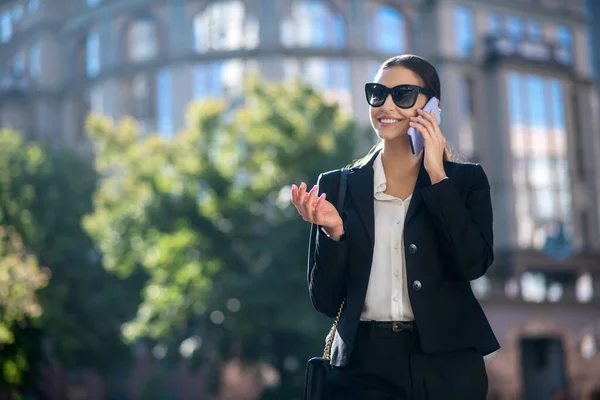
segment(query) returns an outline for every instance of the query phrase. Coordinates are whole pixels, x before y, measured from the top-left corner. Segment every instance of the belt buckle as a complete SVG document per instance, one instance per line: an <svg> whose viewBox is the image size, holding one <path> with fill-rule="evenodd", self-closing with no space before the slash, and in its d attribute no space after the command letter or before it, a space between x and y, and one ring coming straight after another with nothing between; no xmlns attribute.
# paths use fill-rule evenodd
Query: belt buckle
<svg viewBox="0 0 600 400"><path fill-rule="evenodd" d="M395 332L400 332L404 330L398 322L394 322L392 325L392 331Z"/></svg>

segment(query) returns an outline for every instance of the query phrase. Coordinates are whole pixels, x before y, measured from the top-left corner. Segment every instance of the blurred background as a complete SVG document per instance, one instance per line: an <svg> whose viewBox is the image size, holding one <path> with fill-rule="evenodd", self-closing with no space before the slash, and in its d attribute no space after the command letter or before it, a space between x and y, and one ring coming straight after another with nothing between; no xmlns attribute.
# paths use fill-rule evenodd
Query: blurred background
<svg viewBox="0 0 600 400"><path fill-rule="evenodd" d="M599 120L600 0L147 0L1 0L0 15L0 399L128 400L132 399L301 400L307 358L321 356L331 321L312 310L305 282L309 227L290 204L290 184L304 181L312 185L320 172L340 167L365 154L375 141L362 86L372 80L381 62L396 54L413 53L429 59L438 69L442 82L442 130L459 160L482 163L490 180L495 213L496 261L486 276L472 283L503 348L486 358L492 400L600 399L600 125Z"/></svg>

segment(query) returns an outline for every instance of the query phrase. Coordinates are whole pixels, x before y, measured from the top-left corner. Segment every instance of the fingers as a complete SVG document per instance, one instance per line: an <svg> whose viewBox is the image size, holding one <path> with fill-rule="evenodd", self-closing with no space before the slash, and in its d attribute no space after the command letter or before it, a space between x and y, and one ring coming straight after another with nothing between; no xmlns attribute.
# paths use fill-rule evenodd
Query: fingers
<svg viewBox="0 0 600 400"><path fill-rule="evenodd" d="M318 186L314 185L312 189L306 194L303 200L303 205L306 215L307 221L314 222L314 216L315 208L314 204L316 203L316 195L318 192Z"/></svg>
<svg viewBox="0 0 600 400"><path fill-rule="evenodd" d="M306 185L304 182L298 187L292 184L292 201L298 212L303 218L306 221L314 222L314 216L319 200L323 201L324 197L322 194L317 200L316 195L318 192L318 186L315 184L307 194L306 189Z"/></svg>
<svg viewBox="0 0 600 400"><path fill-rule="evenodd" d="M326 194L324 193L322 193L318 198L315 206L315 210L318 211L319 211L324 203L324 202L326 198Z"/></svg>
<svg viewBox="0 0 600 400"><path fill-rule="evenodd" d="M426 112L421 109L416 110L420 116L421 115L425 121L423 122L427 127L431 129L431 133L435 136L443 136L433 110L429 113Z"/></svg>
<svg viewBox="0 0 600 400"><path fill-rule="evenodd" d="M436 120L432 110L431 114L426 112L422 110L416 110L422 118L415 117L411 117L410 125L416 128L422 133L424 138L426 142L432 140L439 141L440 143L445 145L446 139L443 135Z"/></svg>
<svg viewBox="0 0 600 400"><path fill-rule="evenodd" d="M306 185L303 181L300 186L296 188L296 184L292 185L292 200L295 205L297 205L305 199L307 195L306 190Z"/></svg>
<svg viewBox="0 0 600 400"><path fill-rule="evenodd" d="M294 184L292 184L291 189L291 200L294 206L297 200L298 192L298 187Z"/></svg>
<svg viewBox="0 0 600 400"><path fill-rule="evenodd" d="M421 109L416 110L420 116L421 115L432 127L436 129L440 127L439 126L437 122L437 120L434 115L434 111L432 109L430 113L428 113Z"/></svg>
<svg viewBox="0 0 600 400"><path fill-rule="evenodd" d="M432 132L430 132L430 129L426 127L423 120L419 121L420 122L412 121L410 122L410 126L413 127L419 131L423 136L425 142L428 143L432 140Z"/></svg>
<svg viewBox="0 0 600 400"><path fill-rule="evenodd" d="M305 191L305 183L302 183L298 188L294 183L292 186L292 202L297 209L297 210L304 218L301 199L303 198Z"/></svg>
<svg viewBox="0 0 600 400"><path fill-rule="evenodd" d="M435 133L438 128L437 121L430 115L422 110L417 110L420 115L422 118L415 117L411 117L411 120L418 122L422 124L428 128L432 134Z"/></svg>
<svg viewBox="0 0 600 400"><path fill-rule="evenodd" d="M326 196L325 193L323 193L318 197L317 197L316 201L313 206L313 209L315 218L317 218L319 212L320 212Z"/></svg>

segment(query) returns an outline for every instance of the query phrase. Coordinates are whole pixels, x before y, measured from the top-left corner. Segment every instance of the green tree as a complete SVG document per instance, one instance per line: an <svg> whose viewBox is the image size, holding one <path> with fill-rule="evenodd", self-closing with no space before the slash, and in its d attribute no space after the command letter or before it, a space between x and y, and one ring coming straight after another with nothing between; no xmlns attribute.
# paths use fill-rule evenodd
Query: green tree
<svg viewBox="0 0 600 400"><path fill-rule="evenodd" d="M16 354L24 351L31 367L41 359L68 370L86 369L101 372L119 370L119 365L126 365L128 352L120 335L120 325L134 315L138 305L140 285L136 285L135 280L144 281L137 275L124 282L103 269L101 255L81 227L81 217L92 209L92 194L95 189L97 175L90 160L67 149L50 150L39 144L26 141L16 132L5 130L0 132L0 225L13 226L22 237L24 245L39 261L51 271L51 278L47 286L38 292L42 314L38 319L25 321L19 326L15 344L9 350ZM6 367L5 359L0 359L1 367ZM32 382L38 381L31 375Z"/></svg>
<svg viewBox="0 0 600 400"><path fill-rule="evenodd" d="M187 129L170 138L142 134L133 120L127 119L115 124L98 116L89 122L89 134L94 144L97 168L102 177L94 199L95 209L85 220L84 225L103 253L105 268L125 278L140 268L149 276L137 315L123 330L131 341L142 338L167 346L170 355L175 353L183 340L195 334L201 339L201 347L181 345L185 357L195 353L198 362L240 355L245 359L271 362L283 372L283 380L275 397L282 399L286 396L297 398L302 382L305 359L321 352L329 321L318 317L308 298L306 284L306 261L309 227L297 214L290 202L290 184L302 181L314 184L319 173L351 162L357 127L336 106L327 104L317 92L302 84L268 84L258 79L248 81L242 105L235 106L217 101L208 101L190 106Z"/></svg>
<svg viewBox="0 0 600 400"><path fill-rule="evenodd" d="M47 284L48 278L48 270L40 270L35 257L27 252L21 238L12 227L0 227L0 350L15 343L15 324L21 324L29 318L38 318L41 314L41 308L38 301L36 292ZM28 368L25 350L15 346L19 350L11 354L4 353L0 359L2 369L0 373L1 381L16 385L22 384L22 371Z"/></svg>

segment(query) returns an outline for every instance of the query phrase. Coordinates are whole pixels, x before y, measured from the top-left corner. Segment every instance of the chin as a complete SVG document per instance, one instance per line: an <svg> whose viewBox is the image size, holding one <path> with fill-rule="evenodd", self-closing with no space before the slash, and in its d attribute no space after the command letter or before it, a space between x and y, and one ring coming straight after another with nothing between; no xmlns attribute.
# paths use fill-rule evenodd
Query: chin
<svg viewBox="0 0 600 400"><path fill-rule="evenodd" d="M380 139L385 140L404 140L408 138L408 134L407 131L394 131L383 129L379 129L381 130L377 130L377 135Z"/></svg>

